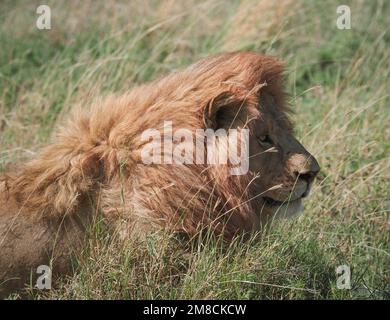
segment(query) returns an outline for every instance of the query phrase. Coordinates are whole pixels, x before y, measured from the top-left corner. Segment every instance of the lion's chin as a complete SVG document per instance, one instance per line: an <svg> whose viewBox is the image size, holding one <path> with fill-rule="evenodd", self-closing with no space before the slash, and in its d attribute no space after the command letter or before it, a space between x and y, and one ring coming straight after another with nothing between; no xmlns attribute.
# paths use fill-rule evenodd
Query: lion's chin
<svg viewBox="0 0 390 320"><path fill-rule="evenodd" d="M273 205L269 207L268 206L268 210L273 211L273 214L274 218L291 218L295 217L299 215L303 212L303 207L302 200L300 197L299 199L292 201L283 203L279 205Z"/></svg>

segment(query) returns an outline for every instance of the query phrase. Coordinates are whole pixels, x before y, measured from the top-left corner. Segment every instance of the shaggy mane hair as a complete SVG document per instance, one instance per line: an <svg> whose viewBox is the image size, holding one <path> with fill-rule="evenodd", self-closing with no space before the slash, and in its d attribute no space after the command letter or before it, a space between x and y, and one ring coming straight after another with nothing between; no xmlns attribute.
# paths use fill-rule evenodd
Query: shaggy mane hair
<svg viewBox="0 0 390 320"><path fill-rule="evenodd" d="M4 176L1 188L23 208L21 215L35 219L79 215L86 202L92 201L109 221L117 225L122 232L140 232L161 225L193 235L206 226L230 238L242 230L249 231L261 221L250 200L253 196L248 187L253 178L250 174L242 176L229 175L229 166L187 165L144 165L141 160L141 150L145 143L141 138L141 132L152 127L162 132L164 120L172 121L173 128L199 129L215 127L215 119L220 108L246 109L248 115L259 116L259 102L264 92L272 96L285 127L292 128L287 116L288 109L282 87L283 65L274 58L243 52L226 54L203 60L184 70L136 88L121 96L112 96L96 102L89 108L75 110L71 118L58 132L53 142L42 150L37 157Z"/></svg>

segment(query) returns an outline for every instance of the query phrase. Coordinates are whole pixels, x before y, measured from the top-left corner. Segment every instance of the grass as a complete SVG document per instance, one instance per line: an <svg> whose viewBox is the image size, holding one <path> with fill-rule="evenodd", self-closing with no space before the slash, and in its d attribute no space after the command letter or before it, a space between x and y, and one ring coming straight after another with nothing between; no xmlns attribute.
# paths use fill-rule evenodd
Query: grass
<svg viewBox="0 0 390 320"><path fill-rule="evenodd" d="M321 174L306 205L305 214L296 220L276 220L267 231L246 242L237 239L228 249L212 239L202 243L184 244L172 235L157 233L144 240L131 239L124 245L116 244L98 223L88 244L75 263L76 274L56 283L50 292L31 292L32 298L77 299L178 299L390 299L390 107L390 35L389 30L390 4L386 1L343 1L352 8L352 30L339 30L336 26L338 1L297 1L286 6L278 1L279 11L264 1L235 1L106 1L98 2L46 1L52 9L52 30L41 31L35 28L37 1L1 1L0 9L0 171L11 163L19 163L29 158L43 145L49 141L52 130L74 104L87 104L92 96L125 91L138 84L154 78L209 55L227 50L251 50L280 57L287 62L287 87L295 111L296 135L318 159L322 168ZM349 265L352 273L350 290L337 289L335 268L340 265Z"/></svg>

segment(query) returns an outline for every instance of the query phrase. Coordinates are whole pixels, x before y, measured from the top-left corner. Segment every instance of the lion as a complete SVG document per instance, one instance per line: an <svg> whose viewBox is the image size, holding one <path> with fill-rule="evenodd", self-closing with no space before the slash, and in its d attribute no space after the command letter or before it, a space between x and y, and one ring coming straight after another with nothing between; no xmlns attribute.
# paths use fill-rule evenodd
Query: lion
<svg viewBox="0 0 390 320"><path fill-rule="evenodd" d="M283 65L278 59L249 52L222 54L201 60L183 70L135 88L122 95L113 95L97 101L89 108L74 110L70 119L58 132L53 142L43 149L35 158L2 176L0 181L0 285L4 294L23 285L40 265L50 265L54 273L69 272L71 254L80 248L85 238L87 228L96 215L101 216L112 232L125 239L132 235L141 236L159 228L187 234L191 238L206 229L228 241L239 235L248 234L259 229L274 216L293 216L302 210L302 199L308 195L314 179L320 169L316 160L293 136L293 125L289 116L291 109L287 103L283 85ZM166 119L171 122L173 128L184 128L194 132L198 129L232 129L249 132L249 168L246 174L232 175L229 170L234 164L146 164L142 162L142 149L149 142L142 139L142 132L150 128L162 132Z"/></svg>

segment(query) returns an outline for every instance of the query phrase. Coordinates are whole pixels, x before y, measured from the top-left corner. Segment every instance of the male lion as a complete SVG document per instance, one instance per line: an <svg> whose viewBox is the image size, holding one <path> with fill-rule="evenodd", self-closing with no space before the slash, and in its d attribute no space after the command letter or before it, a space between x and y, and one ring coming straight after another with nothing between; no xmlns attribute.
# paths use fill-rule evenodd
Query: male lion
<svg viewBox="0 0 390 320"><path fill-rule="evenodd" d="M282 64L274 58L244 52L223 54L203 60L183 70L151 83L138 87L119 97L110 97L93 105L89 110L76 110L68 124L60 130L54 142L43 149L37 157L0 178L0 284L5 292L26 282L31 271L35 274L37 266L51 263L56 273L68 271L70 251L78 248L85 235L85 228L96 213L102 214L108 225L125 237L132 233L142 234L160 227L182 232L191 236L206 228L228 241L235 235L256 230L273 215L293 215L301 209L301 199L308 195L311 184L319 169L318 163L293 136L282 84ZM198 129L249 129L249 172L243 175L232 175L229 170L232 164L215 165L203 164L146 164L141 161L142 149L147 142L140 137L147 128L162 131L166 120L171 121L173 128L185 128L194 132Z"/></svg>

